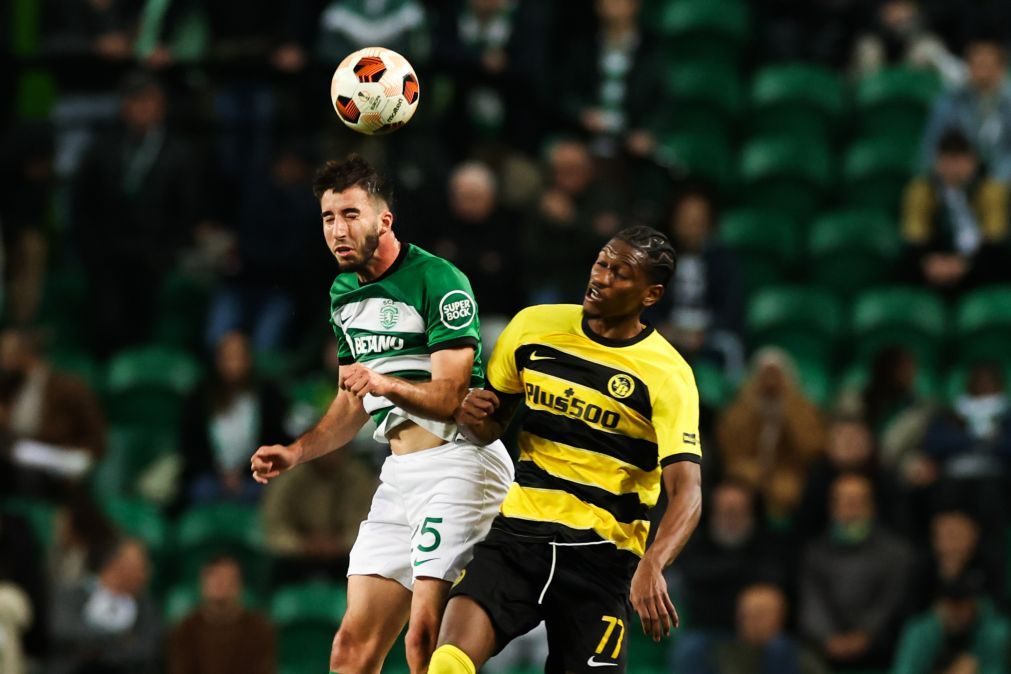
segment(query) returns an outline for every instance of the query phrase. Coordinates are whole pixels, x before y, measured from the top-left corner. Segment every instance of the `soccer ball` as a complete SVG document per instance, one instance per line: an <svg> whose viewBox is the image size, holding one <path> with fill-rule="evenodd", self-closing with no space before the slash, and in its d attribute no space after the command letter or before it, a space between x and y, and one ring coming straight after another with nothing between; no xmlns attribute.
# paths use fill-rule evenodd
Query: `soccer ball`
<svg viewBox="0 0 1011 674"><path fill-rule="evenodd" d="M380 47L370 47L353 52L342 61L334 73L331 83L331 98L335 111L344 124L355 131L370 135L389 133L407 123L414 114L418 106L420 90L416 73L406 58L391 50Z"/></svg>

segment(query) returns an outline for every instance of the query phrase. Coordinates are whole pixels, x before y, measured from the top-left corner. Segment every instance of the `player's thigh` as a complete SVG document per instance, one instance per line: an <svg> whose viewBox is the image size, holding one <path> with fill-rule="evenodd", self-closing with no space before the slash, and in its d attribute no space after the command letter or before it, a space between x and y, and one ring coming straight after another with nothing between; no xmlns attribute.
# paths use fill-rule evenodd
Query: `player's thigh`
<svg viewBox="0 0 1011 674"><path fill-rule="evenodd" d="M626 670L629 632L631 628L628 602L623 595L608 595L587 590L565 598L557 597L546 620L550 653L546 670L550 674L576 674L594 672L599 673L601 668L606 668L608 674L623 674Z"/></svg>
<svg viewBox="0 0 1011 674"><path fill-rule="evenodd" d="M385 657L407 622L410 614L412 593L397 581L377 576L363 575L353 575L348 578L348 606L340 628L345 641L361 651L375 657Z"/></svg>
<svg viewBox="0 0 1011 674"><path fill-rule="evenodd" d="M430 450L438 452L414 473L407 510L414 534L411 543L411 559L414 578L425 577L455 582L472 558L474 546L486 537L511 482L511 469L503 464L509 456L496 447L482 448L462 445L446 450Z"/></svg>
<svg viewBox="0 0 1011 674"><path fill-rule="evenodd" d="M390 579L399 583L409 592L412 586L411 549L412 528L398 490L386 482L381 482L375 494L366 520L361 524L358 535L350 553L348 576L377 576Z"/></svg>

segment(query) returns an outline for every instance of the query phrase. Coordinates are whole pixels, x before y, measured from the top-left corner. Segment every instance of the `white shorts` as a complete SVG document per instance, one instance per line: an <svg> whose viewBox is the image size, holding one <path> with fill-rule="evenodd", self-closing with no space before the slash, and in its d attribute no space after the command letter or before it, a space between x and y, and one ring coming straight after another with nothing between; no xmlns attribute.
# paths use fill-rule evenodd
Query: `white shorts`
<svg viewBox="0 0 1011 674"><path fill-rule="evenodd" d="M391 455L386 458L380 476L381 483L374 496L367 519L361 524L358 536L350 554L348 575L377 575L395 580L411 590L415 579L421 577L455 581L472 558L473 545L484 539L514 478L513 463L502 443L497 441L486 447L463 442L454 442L405 455Z"/></svg>

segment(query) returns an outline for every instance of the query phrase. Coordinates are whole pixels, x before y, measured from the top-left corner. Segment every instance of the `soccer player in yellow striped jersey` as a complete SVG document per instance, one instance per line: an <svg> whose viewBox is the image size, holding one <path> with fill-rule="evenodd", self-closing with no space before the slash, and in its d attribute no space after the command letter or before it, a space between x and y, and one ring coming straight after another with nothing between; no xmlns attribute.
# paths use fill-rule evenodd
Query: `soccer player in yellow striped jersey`
<svg viewBox="0 0 1011 674"><path fill-rule="evenodd" d="M471 674L511 640L545 620L550 644L546 672L626 671L630 603L640 618L644 631L658 641L679 623L662 573L682 549L697 524L701 509L701 450L698 429L698 396L691 370L674 348L640 318L643 311L658 301L674 271L675 253L665 235L641 225L623 230L603 247L592 269L583 305L536 305L517 314L500 337L488 365L488 388L471 390L455 416L463 432L476 443L492 442L501 435L523 400L528 408L521 422L516 477L487 538L476 546L474 557L451 593L429 674ZM669 503L648 549L648 513L664 489Z"/></svg>

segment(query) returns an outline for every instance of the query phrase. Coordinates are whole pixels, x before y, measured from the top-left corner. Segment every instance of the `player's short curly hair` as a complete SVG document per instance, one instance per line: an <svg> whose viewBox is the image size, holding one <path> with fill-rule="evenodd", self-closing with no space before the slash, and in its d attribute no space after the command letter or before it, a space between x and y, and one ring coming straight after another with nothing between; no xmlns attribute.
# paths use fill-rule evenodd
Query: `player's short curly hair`
<svg viewBox="0 0 1011 674"><path fill-rule="evenodd" d="M642 225L637 225L621 229L613 238L617 240L623 241L644 254L648 261L647 273L651 283L666 286L673 275L676 267L676 252L668 237L654 228Z"/></svg>
<svg viewBox="0 0 1011 674"><path fill-rule="evenodd" d="M354 153L347 156L343 161L329 160L322 165L317 172L313 182L313 192L318 201L329 190L340 192L355 186L361 187L369 195L383 200L388 206L392 206L394 194L392 184L360 155Z"/></svg>

